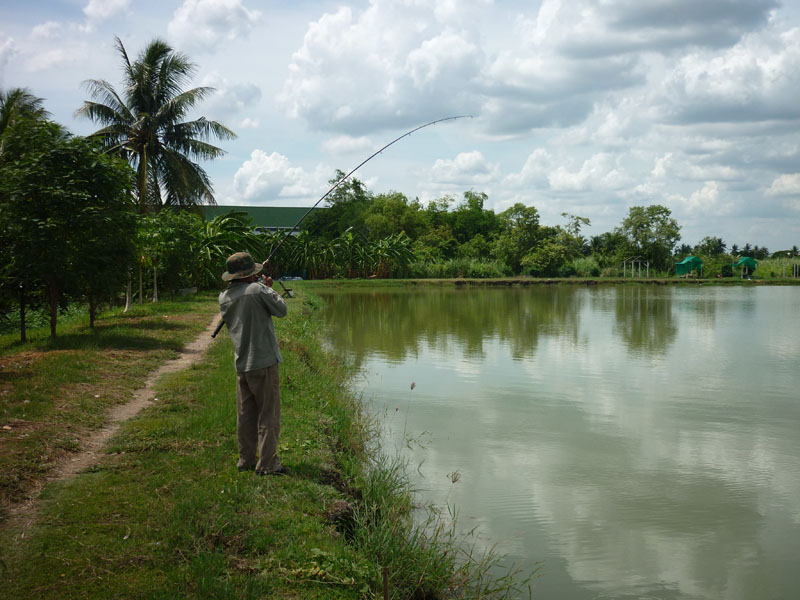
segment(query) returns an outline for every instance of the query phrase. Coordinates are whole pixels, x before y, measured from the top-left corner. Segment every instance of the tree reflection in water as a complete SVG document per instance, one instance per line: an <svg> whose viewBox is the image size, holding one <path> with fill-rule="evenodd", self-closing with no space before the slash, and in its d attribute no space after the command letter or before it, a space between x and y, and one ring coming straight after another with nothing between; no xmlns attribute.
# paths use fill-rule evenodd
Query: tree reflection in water
<svg viewBox="0 0 800 600"><path fill-rule="evenodd" d="M441 351L450 351L455 344L464 357L474 359L484 357L486 340L499 340L507 345L515 361L535 355L540 335L552 335L577 340L580 310L586 296L569 287L540 287L536 288L483 288L479 289L431 288L350 290L323 295L327 303L326 316L330 340L337 348L346 349L358 367L364 362L366 348L390 361L402 361L411 356L417 357L423 346Z"/></svg>

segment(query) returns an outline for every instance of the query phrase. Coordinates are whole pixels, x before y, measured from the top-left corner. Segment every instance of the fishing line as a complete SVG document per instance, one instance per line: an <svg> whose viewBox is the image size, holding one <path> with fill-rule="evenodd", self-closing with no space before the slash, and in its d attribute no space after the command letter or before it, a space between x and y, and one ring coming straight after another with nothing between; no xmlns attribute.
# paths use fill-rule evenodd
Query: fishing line
<svg viewBox="0 0 800 600"><path fill-rule="evenodd" d="M464 118L473 118L472 115L461 115L457 116L452 116L435 120L419 126L409 131L398 137L375 152L359 164L335 183L325 194L318 199L312 207L306 212L269 255L264 263L268 263L282 245L288 238L299 226L306 217L315 209L318 204L326 198L333 192L355 172L368 162L397 142L421 129L441 122Z"/></svg>
<svg viewBox="0 0 800 600"><path fill-rule="evenodd" d="M473 115L457 115L434 120L419 126L399 136L372 154L341 178L323 195L310 207L270 253L264 262L265 266L277 252L285 242L297 229L306 217L326 198L332 193L344 182L359 169L371 160L396 143L405 138L422 129L442 122L465 118L473 118ZM211 337L216 337L225 322L221 320Z"/></svg>

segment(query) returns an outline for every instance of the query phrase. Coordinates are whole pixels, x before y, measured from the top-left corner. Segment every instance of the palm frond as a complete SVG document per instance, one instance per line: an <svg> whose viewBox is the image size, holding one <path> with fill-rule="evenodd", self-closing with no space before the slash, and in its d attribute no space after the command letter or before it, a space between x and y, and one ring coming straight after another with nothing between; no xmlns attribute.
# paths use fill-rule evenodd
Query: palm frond
<svg viewBox="0 0 800 600"><path fill-rule="evenodd" d="M18 117L48 118L51 114L43 108L43 99L35 96L26 88L13 88L0 93L0 136Z"/></svg>
<svg viewBox="0 0 800 600"><path fill-rule="evenodd" d="M141 207L166 205L189 206L200 203L214 204L213 188L207 174L194 160L218 158L225 151L207 142L211 138L234 139L235 133L220 123L203 118L182 122L189 111L214 91L211 87L184 88L194 74L196 67L186 55L176 51L166 42L156 38L144 47L133 62L117 36L114 44L123 61L124 73L124 88L119 93L105 80L88 80L84 84L94 101L86 101L77 113L104 126L92 135L102 139L107 149L124 155L138 171L141 184L139 191Z"/></svg>

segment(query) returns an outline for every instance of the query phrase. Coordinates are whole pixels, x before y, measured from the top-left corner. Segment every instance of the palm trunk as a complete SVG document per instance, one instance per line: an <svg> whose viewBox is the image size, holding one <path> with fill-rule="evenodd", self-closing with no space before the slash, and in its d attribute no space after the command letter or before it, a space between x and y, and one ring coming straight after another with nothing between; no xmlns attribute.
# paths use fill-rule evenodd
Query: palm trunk
<svg viewBox="0 0 800 600"><path fill-rule="evenodd" d="M96 313L97 305L96 298L94 293L90 292L88 297L89 303L89 316L90 322L89 324L91 329L93 329L95 324Z"/></svg>
<svg viewBox="0 0 800 600"><path fill-rule="evenodd" d="M50 281L47 285L48 298L50 310L50 331L51 339L55 339L56 337L57 316L58 310L58 296L59 296L57 288L54 282Z"/></svg>
<svg viewBox="0 0 800 600"><path fill-rule="evenodd" d="M131 306L132 300L132 277L129 269L129 274L128 280L126 286L126 296L125 307L123 312L128 312Z"/></svg>
<svg viewBox="0 0 800 600"><path fill-rule="evenodd" d="M26 297L24 285L20 285L19 290L20 288L20 341L24 344L27 340L26 329Z"/></svg>
<svg viewBox="0 0 800 600"><path fill-rule="evenodd" d="M147 150L147 144L145 144L139 157L138 174L138 184L139 204L140 214L144 215L147 211L146 195L147 183L147 164L148 159ZM139 265L139 303L143 305L143 284L142 259L140 256Z"/></svg>
<svg viewBox="0 0 800 600"><path fill-rule="evenodd" d="M154 263L153 270L153 297L152 302L156 303L158 300L157 274L157 263Z"/></svg>

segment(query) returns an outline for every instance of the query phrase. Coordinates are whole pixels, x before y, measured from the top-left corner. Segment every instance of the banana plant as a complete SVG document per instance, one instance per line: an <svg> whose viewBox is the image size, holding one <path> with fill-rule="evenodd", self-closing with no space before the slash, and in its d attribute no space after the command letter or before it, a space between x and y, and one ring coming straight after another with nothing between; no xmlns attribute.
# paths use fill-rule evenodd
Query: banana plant
<svg viewBox="0 0 800 600"><path fill-rule="evenodd" d="M199 244L195 251L199 267L195 275L195 282L198 286L205 282L212 282L217 283L222 269L228 256L239 251L248 251L257 260L265 250L265 244L261 235L254 232L249 223L249 218L244 211L232 211L225 214L220 215L205 223L199 237Z"/></svg>

